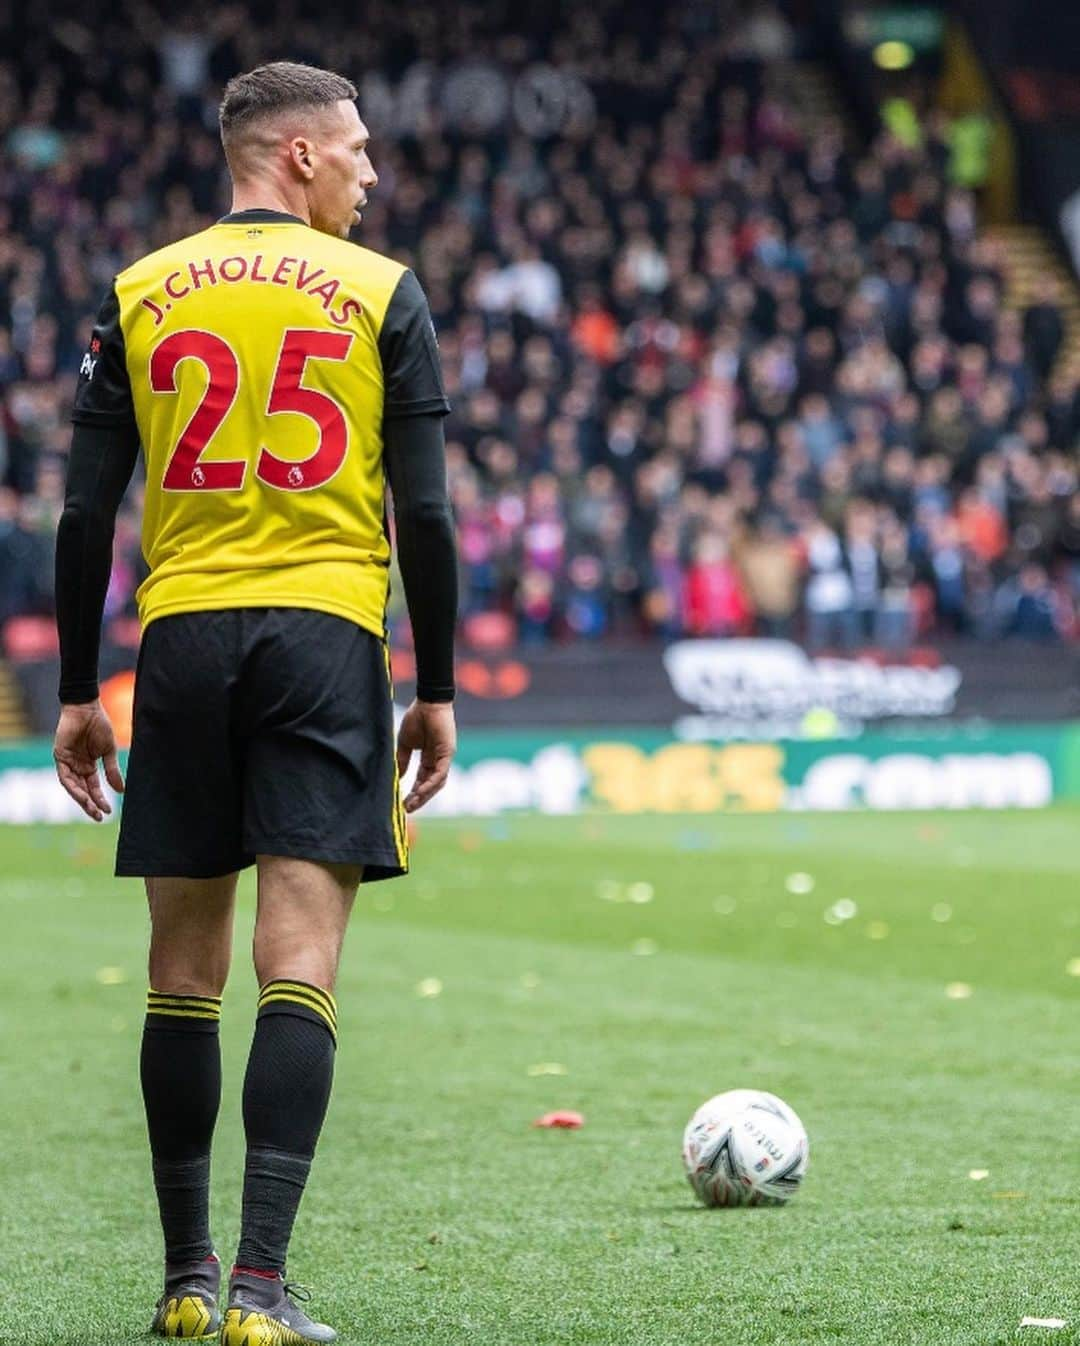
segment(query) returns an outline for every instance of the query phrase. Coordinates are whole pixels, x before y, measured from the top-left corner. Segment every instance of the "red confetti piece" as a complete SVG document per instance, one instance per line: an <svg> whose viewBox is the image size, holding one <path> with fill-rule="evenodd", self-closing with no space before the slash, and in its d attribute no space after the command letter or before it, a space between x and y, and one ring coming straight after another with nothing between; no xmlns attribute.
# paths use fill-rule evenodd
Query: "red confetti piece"
<svg viewBox="0 0 1080 1346"><path fill-rule="evenodd" d="M582 1127L585 1121L584 1116L576 1111L566 1110L548 1112L533 1122L532 1127L548 1128L577 1129Z"/></svg>

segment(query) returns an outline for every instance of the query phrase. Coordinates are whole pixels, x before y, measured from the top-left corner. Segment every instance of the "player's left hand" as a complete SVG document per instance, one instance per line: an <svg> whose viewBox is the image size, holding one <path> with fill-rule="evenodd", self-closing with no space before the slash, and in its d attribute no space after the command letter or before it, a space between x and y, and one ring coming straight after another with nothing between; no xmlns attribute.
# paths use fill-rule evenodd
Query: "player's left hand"
<svg viewBox="0 0 1080 1346"><path fill-rule="evenodd" d="M113 810L105 795L98 771L98 760L103 762L106 778L110 786L120 794L125 788L118 762L115 737L111 723L100 702L63 705L52 749L60 784L92 820L100 821Z"/></svg>
<svg viewBox="0 0 1080 1346"><path fill-rule="evenodd" d="M424 702L414 700L405 713L398 732L397 757L399 776L404 777L414 751L420 751L420 765L410 791L404 802L405 812L412 814L429 801L445 784L456 749L456 729L453 704Z"/></svg>

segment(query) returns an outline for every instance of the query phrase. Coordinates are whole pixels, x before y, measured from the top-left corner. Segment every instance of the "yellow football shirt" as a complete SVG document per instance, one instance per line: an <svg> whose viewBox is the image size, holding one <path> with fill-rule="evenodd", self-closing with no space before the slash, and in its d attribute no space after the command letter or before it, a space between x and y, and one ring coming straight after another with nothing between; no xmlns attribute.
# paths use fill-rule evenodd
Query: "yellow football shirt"
<svg viewBox="0 0 1080 1346"><path fill-rule="evenodd" d="M144 453L146 473L142 544L150 573L136 595L143 624L172 613L250 606L303 606L345 617L383 636L390 548L385 527L382 425L385 417L447 411L434 334L423 292L410 270L378 253L317 232L293 216L258 210L231 215L208 229L143 258L119 274L103 308L81 370L72 419L93 424L136 422Z"/></svg>

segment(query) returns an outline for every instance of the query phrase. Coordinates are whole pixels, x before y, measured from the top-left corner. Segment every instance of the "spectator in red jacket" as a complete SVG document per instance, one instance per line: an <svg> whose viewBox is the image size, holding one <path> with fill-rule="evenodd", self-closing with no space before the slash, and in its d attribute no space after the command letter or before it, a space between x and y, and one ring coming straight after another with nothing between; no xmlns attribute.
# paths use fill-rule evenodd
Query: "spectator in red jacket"
<svg viewBox="0 0 1080 1346"><path fill-rule="evenodd" d="M726 541L719 533L710 531L702 534L694 544L692 561L687 571L684 590L685 628L690 634L706 636L731 636L746 633L749 626L750 608L739 572L731 558Z"/></svg>

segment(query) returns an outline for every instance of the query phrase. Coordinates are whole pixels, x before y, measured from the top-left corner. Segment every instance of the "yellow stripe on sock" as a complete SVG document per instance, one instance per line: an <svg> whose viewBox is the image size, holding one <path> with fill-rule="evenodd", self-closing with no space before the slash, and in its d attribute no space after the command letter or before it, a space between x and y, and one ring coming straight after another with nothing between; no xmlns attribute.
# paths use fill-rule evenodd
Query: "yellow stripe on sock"
<svg viewBox="0 0 1080 1346"><path fill-rule="evenodd" d="M153 1006L148 1009L148 1013L173 1017L197 1018L216 1022L220 1021L220 1013L208 1011L161 1006Z"/></svg>
<svg viewBox="0 0 1080 1346"><path fill-rule="evenodd" d="M336 1026L337 1018L336 1007L327 1003L301 988L285 988L275 985L271 985L260 995L259 1002L260 1008L271 1000L292 999L298 1003L302 1003L314 1008Z"/></svg>
<svg viewBox="0 0 1080 1346"><path fill-rule="evenodd" d="M147 997L148 1003L165 1004L220 1010L222 1001L218 998L189 996L172 996L164 994L151 992Z"/></svg>
<svg viewBox="0 0 1080 1346"><path fill-rule="evenodd" d="M294 991L306 995L313 996L322 1001L328 1012L336 1017L336 1001L331 993L312 984L285 979L275 979L265 984L260 991L260 998L271 990L283 990Z"/></svg>
<svg viewBox="0 0 1080 1346"><path fill-rule="evenodd" d="M221 1018L221 997L209 997L172 995L149 990L147 996L147 1013L175 1013L185 1011L211 1018Z"/></svg>
<svg viewBox="0 0 1080 1346"><path fill-rule="evenodd" d="M263 996L260 1000L259 1005L260 1009L269 1004L277 1002L289 1003L307 1008L318 1014L324 1021L336 1039L336 1019L332 1016L315 1000L300 996L294 992L276 992Z"/></svg>

